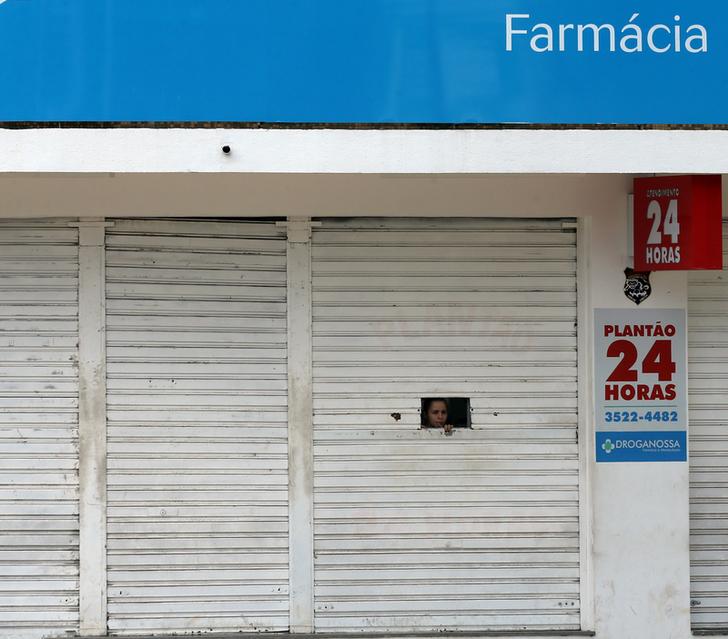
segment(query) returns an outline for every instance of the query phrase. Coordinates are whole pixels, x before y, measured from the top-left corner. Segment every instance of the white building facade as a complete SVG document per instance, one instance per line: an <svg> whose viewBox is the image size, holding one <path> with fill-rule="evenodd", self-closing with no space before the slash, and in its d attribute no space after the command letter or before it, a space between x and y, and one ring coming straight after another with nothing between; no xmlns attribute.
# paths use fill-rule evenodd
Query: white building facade
<svg viewBox="0 0 728 639"><path fill-rule="evenodd" d="M629 258L628 201L634 174L722 172L724 131L530 131L130 130L4 131L2 144L9 150L2 180L4 503L6 572L2 625L6 637L248 631L425 633L435 631L657 637L682 637L728 624L720 595L725 583L722 481L722 330L725 304L720 272L653 274L648 308L686 309L689 321L690 463L596 464L594 453L593 315L596 308L635 308L622 291ZM420 428L420 399L429 396L468 397L472 427L450 435ZM103 149L105 158L72 153L88 144ZM209 166L184 160L209 155Z"/></svg>

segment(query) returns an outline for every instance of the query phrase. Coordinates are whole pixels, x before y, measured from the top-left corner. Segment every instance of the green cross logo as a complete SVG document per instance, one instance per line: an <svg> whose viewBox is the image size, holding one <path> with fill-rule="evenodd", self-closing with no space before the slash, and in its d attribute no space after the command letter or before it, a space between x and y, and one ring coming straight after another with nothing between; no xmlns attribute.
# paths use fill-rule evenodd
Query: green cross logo
<svg viewBox="0 0 728 639"><path fill-rule="evenodd" d="M606 439L602 445L602 449L608 454L610 454L615 448L614 444L612 443L611 439Z"/></svg>

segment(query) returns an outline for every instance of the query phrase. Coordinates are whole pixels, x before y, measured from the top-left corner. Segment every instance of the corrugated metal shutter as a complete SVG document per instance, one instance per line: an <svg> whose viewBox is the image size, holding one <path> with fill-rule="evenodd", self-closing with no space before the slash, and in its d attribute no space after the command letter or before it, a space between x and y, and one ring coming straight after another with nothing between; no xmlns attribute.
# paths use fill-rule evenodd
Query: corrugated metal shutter
<svg viewBox="0 0 728 639"><path fill-rule="evenodd" d="M690 272L689 280L689 401L690 423L689 430L692 624L695 629L728 629L728 391L728 278L725 270L728 266L728 254L725 254L723 271ZM724 224L724 247L728 238Z"/></svg>
<svg viewBox="0 0 728 639"><path fill-rule="evenodd" d="M0 587L0 635L30 634L46 636L78 631L78 551L78 387L77 364L78 334L78 231L63 220L5 221L0 223L0 440L0 458L2 563Z"/></svg>
<svg viewBox="0 0 728 639"><path fill-rule="evenodd" d="M561 220L328 220L313 234L315 483L315 610L317 631L381 630L578 629L580 625L577 410L576 273L575 232L562 232ZM430 396L470 396L473 428L451 435L419 429L420 398Z"/></svg>
<svg viewBox="0 0 728 639"><path fill-rule="evenodd" d="M265 630L285 630L288 626L286 239L273 223L193 221L118 221L107 234L108 408L108 516L109 628L112 633Z"/></svg>

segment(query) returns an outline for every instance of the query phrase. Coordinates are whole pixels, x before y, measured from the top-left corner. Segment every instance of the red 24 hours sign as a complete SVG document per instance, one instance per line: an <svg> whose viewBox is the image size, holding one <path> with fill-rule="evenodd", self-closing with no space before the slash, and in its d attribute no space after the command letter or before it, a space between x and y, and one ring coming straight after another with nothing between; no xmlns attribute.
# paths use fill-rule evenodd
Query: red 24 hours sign
<svg viewBox="0 0 728 639"><path fill-rule="evenodd" d="M634 179L634 250L635 270L640 271L715 269L722 269L722 189L720 176L705 175L701 176L677 176Z"/></svg>

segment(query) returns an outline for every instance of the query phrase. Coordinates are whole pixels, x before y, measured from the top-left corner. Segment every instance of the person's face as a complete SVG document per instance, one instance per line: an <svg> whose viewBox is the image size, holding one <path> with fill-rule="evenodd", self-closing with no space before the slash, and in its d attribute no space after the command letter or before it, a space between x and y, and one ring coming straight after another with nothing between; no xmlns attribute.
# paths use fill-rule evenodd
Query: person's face
<svg viewBox="0 0 728 639"><path fill-rule="evenodd" d="M444 401L433 401L429 407L427 413L428 424L432 427L443 427L447 422L447 407Z"/></svg>

